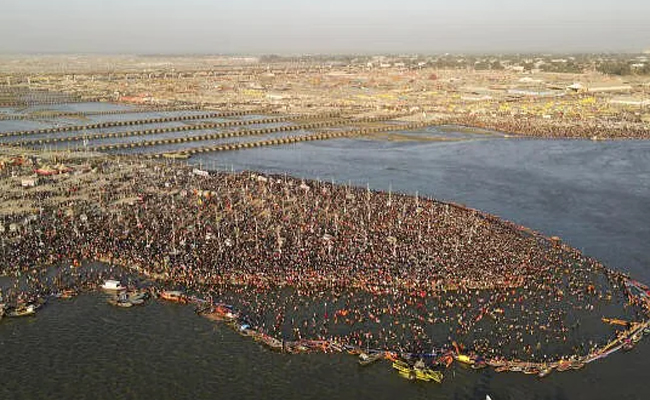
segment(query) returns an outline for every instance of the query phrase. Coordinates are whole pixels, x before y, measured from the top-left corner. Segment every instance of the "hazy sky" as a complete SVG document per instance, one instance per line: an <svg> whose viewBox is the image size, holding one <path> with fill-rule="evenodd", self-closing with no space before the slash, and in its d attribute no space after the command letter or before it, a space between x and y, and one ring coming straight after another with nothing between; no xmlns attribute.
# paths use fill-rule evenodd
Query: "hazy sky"
<svg viewBox="0 0 650 400"><path fill-rule="evenodd" d="M189 53L308 53L393 52L406 53L519 51L638 51L650 47L650 0L329 0L0 0L0 52Z"/></svg>

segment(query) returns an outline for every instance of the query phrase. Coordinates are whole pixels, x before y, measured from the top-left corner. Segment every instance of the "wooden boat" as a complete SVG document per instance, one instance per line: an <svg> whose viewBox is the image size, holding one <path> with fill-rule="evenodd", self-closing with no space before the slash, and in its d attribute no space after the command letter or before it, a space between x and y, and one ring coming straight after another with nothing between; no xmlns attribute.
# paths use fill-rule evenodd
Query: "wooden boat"
<svg viewBox="0 0 650 400"><path fill-rule="evenodd" d="M537 376L540 378L542 378L548 375L552 372L553 368L549 367L544 367L542 368L541 368Z"/></svg>
<svg viewBox="0 0 650 400"><path fill-rule="evenodd" d="M429 368L425 367L416 367L412 366L405 362L401 360L397 360L393 362L392 367L398 371L401 376L411 380L415 379L428 382L433 381L438 383L442 382L444 375L439 371L435 371Z"/></svg>
<svg viewBox="0 0 650 400"><path fill-rule="evenodd" d="M484 361L477 361L472 364L471 363L471 368L476 370L485 368L486 366L487 368L487 363Z"/></svg>
<svg viewBox="0 0 650 400"><path fill-rule="evenodd" d="M412 368L409 364L401 360L397 360L392 363L392 368L393 368L401 372L409 372L413 369Z"/></svg>
<svg viewBox="0 0 650 400"><path fill-rule="evenodd" d="M30 305L23 306L19 306L14 309L6 314L7 317L18 317L31 316L36 314L36 307L32 304L28 304Z"/></svg>
<svg viewBox="0 0 650 400"><path fill-rule="evenodd" d="M634 347L634 342L630 339L629 338L625 340L622 346L622 349L625 351L629 351L633 349Z"/></svg>
<svg viewBox="0 0 650 400"><path fill-rule="evenodd" d="M371 364L383 358L383 353L379 352L375 352L377 353L366 354L368 353L361 353L358 358L358 361L361 366L366 366Z"/></svg>
<svg viewBox="0 0 650 400"><path fill-rule="evenodd" d="M253 329L247 328L243 328L245 329L240 329L237 331L241 334L240 335L247 337L251 337L254 336L255 332Z"/></svg>
<svg viewBox="0 0 650 400"><path fill-rule="evenodd" d="M504 360L500 359L489 359L486 362L489 366L496 367L494 368L505 365L508 363Z"/></svg>
<svg viewBox="0 0 650 400"><path fill-rule="evenodd" d="M414 380L416 379L415 372L411 370L407 371L400 371L402 370L398 371L399 375L404 378L410 380Z"/></svg>
<svg viewBox="0 0 650 400"><path fill-rule="evenodd" d="M60 299L70 299L74 297L79 294L74 290L63 290L54 296Z"/></svg>
<svg viewBox="0 0 650 400"><path fill-rule="evenodd" d="M125 308L129 308L133 306L133 304L127 300L121 299L117 297L112 297L107 300L108 303L115 306Z"/></svg>
<svg viewBox="0 0 650 400"><path fill-rule="evenodd" d="M584 362L579 361L575 361L571 364L571 368L574 370L578 370L581 369L585 366Z"/></svg>
<svg viewBox="0 0 650 400"><path fill-rule="evenodd" d="M334 342L330 342L329 346L331 350L335 352L340 353L343 351L343 348L341 344Z"/></svg>
<svg viewBox="0 0 650 400"><path fill-rule="evenodd" d="M284 351L285 351L292 354L297 354L309 352L311 350L310 348L299 341L295 341L297 342L284 342Z"/></svg>
<svg viewBox="0 0 650 400"><path fill-rule="evenodd" d="M459 354L454 358L459 362L468 365L473 365L475 361L468 356L463 354Z"/></svg>
<svg viewBox="0 0 650 400"><path fill-rule="evenodd" d="M217 321L232 321L238 319L238 314L233 312L231 308L223 305L216 305L218 306L212 307L201 313L201 315L209 319Z"/></svg>
<svg viewBox="0 0 650 400"><path fill-rule="evenodd" d="M162 291L160 294L160 298L170 301L184 304L187 302L185 297L181 291Z"/></svg>
<svg viewBox="0 0 650 400"><path fill-rule="evenodd" d="M417 368L413 367L416 375L416 379L428 382L433 381L437 383L442 383L443 377L444 375L439 371L435 371L429 368Z"/></svg>
<svg viewBox="0 0 650 400"><path fill-rule="evenodd" d="M133 291L131 292L126 293L126 300L129 302L134 305L143 305L148 296L148 292L144 291Z"/></svg>
<svg viewBox="0 0 650 400"><path fill-rule="evenodd" d="M527 375L537 375L541 372L540 371L536 366L528 366L524 367L522 372Z"/></svg>
<svg viewBox="0 0 650 400"><path fill-rule="evenodd" d="M364 352L359 348L355 348L357 347L353 348L349 348L347 349L347 353L351 355L359 355Z"/></svg>
<svg viewBox="0 0 650 400"><path fill-rule="evenodd" d="M618 319L613 319L603 317L602 319L601 317L602 322L607 323L611 325L616 325L620 326L629 327L630 323L630 322L624 320Z"/></svg>
<svg viewBox="0 0 650 400"><path fill-rule="evenodd" d="M119 291L126 290L126 287L121 285L121 282L116 280L107 280L102 284L101 289L108 291Z"/></svg>
<svg viewBox="0 0 650 400"><path fill-rule="evenodd" d="M282 342L279 340L270 336L264 336L262 340L262 342L266 345L272 350L278 351L282 351L283 347Z"/></svg>

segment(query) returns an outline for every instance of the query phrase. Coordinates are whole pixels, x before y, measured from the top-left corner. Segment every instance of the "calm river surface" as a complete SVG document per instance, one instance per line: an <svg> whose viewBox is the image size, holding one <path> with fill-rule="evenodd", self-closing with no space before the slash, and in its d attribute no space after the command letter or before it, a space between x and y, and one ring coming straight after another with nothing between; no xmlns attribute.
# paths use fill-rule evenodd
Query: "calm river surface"
<svg viewBox="0 0 650 400"><path fill-rule="evenodd" d="M70 301L53 301L34 318L0 322L0 399L425 399L484 399L487 393L494 399L647 399L649 395L650 343L645 339L629 353L617 353L580 371L554 373L543 380L517 373L495 373L491 368L477 372L457 366L447 371L443 385L408 382L392 371L388 363L380 363L361 369L352 355L284 355L270 352L225 327L196 316L190 307L149 302L144 308L120 309L109 306L99 294L81 296ZM650 283L650 141L608 142L489 139L449 143L397 142L344 139L203 155L190 161L211 168L260 171L292 175L410 193L463 203L530 227L549 235L556 235L613 268L627 272L645 283Z"/></svg>

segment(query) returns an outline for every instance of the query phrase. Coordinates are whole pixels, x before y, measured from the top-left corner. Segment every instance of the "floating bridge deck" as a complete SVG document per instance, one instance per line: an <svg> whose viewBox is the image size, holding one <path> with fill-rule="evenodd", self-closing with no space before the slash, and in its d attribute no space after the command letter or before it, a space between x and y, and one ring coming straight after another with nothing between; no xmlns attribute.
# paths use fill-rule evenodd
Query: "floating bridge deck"
<svg viewBox="0 0 650 400"><path fill-rule="evenodd" d="M358 117L336 113L300 115L283 115L269 108L220 112L207 111L197 106L182 107L163 107L143 109L78 112L44 112L48 119L74 116L111 115L164 112L182 112L193 111L194 114L102 122L82 125L57 126L49 128L0 132L0 145L40 148L51 144L55 149L64 143L84 143L74 147L88 151L109 152L133 152L135 156L150 158L186 158L199 153L229 151L268 146L274 146L302 142L368 135L383 132L418 129L428 125L423 123L411 123L395 124L386 122L402 117L408 114L395 114L372 117ZM108 132L96 131L107 128L132 126L138 129ZM261 117L249 119L235 119L215 122L210 119L243 117L248 115ZM43 119L43 115L18 115L19 119ZM263 124L291 123L283 126L263 126ZM230 142L220 143L225 139L234 139ZM285 132L285 137L276 137ZM142 125L155 125L148 128ZM182 136L181 132L189 132Z"/></svg>

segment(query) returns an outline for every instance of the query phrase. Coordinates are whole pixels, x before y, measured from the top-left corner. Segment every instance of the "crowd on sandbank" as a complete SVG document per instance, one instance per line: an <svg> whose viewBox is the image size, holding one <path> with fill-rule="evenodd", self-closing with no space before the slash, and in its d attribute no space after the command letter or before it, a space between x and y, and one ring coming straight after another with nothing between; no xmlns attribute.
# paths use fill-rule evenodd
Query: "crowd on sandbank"
<svg viewBox="0 0 650 400"><path fill-rule="evenodd" d="M53 291L40 283L40 266L98 259L133 270L164 285L192 292L214 304L227 304L238 310L241 323L278 342L321 341L345 346L422 354L448 354L454 342L465 344L465 351L494 359L517 359L546 362L564 357L585 357L607 343L616 332L606 331L596 338L579 328L595 311L627 311L629 319L642 320L644 309L622 310L627 298L624 289L625 276L607 269L560 242L471 209L429 199L285 177L240 173L203 174L190 169L157 164L121 166L117 163L103 163L97 173L121 172L118 177L61 206L47 206L48 198L74 195L86 189L62 182L32 195L45 205L36 213L4 217L2 274L27 276L32 289L13 296L17 299ZM81 284L95 287L108 276L94 273L80 279ZM69 289L61 279L56 290Z"/></svg>

